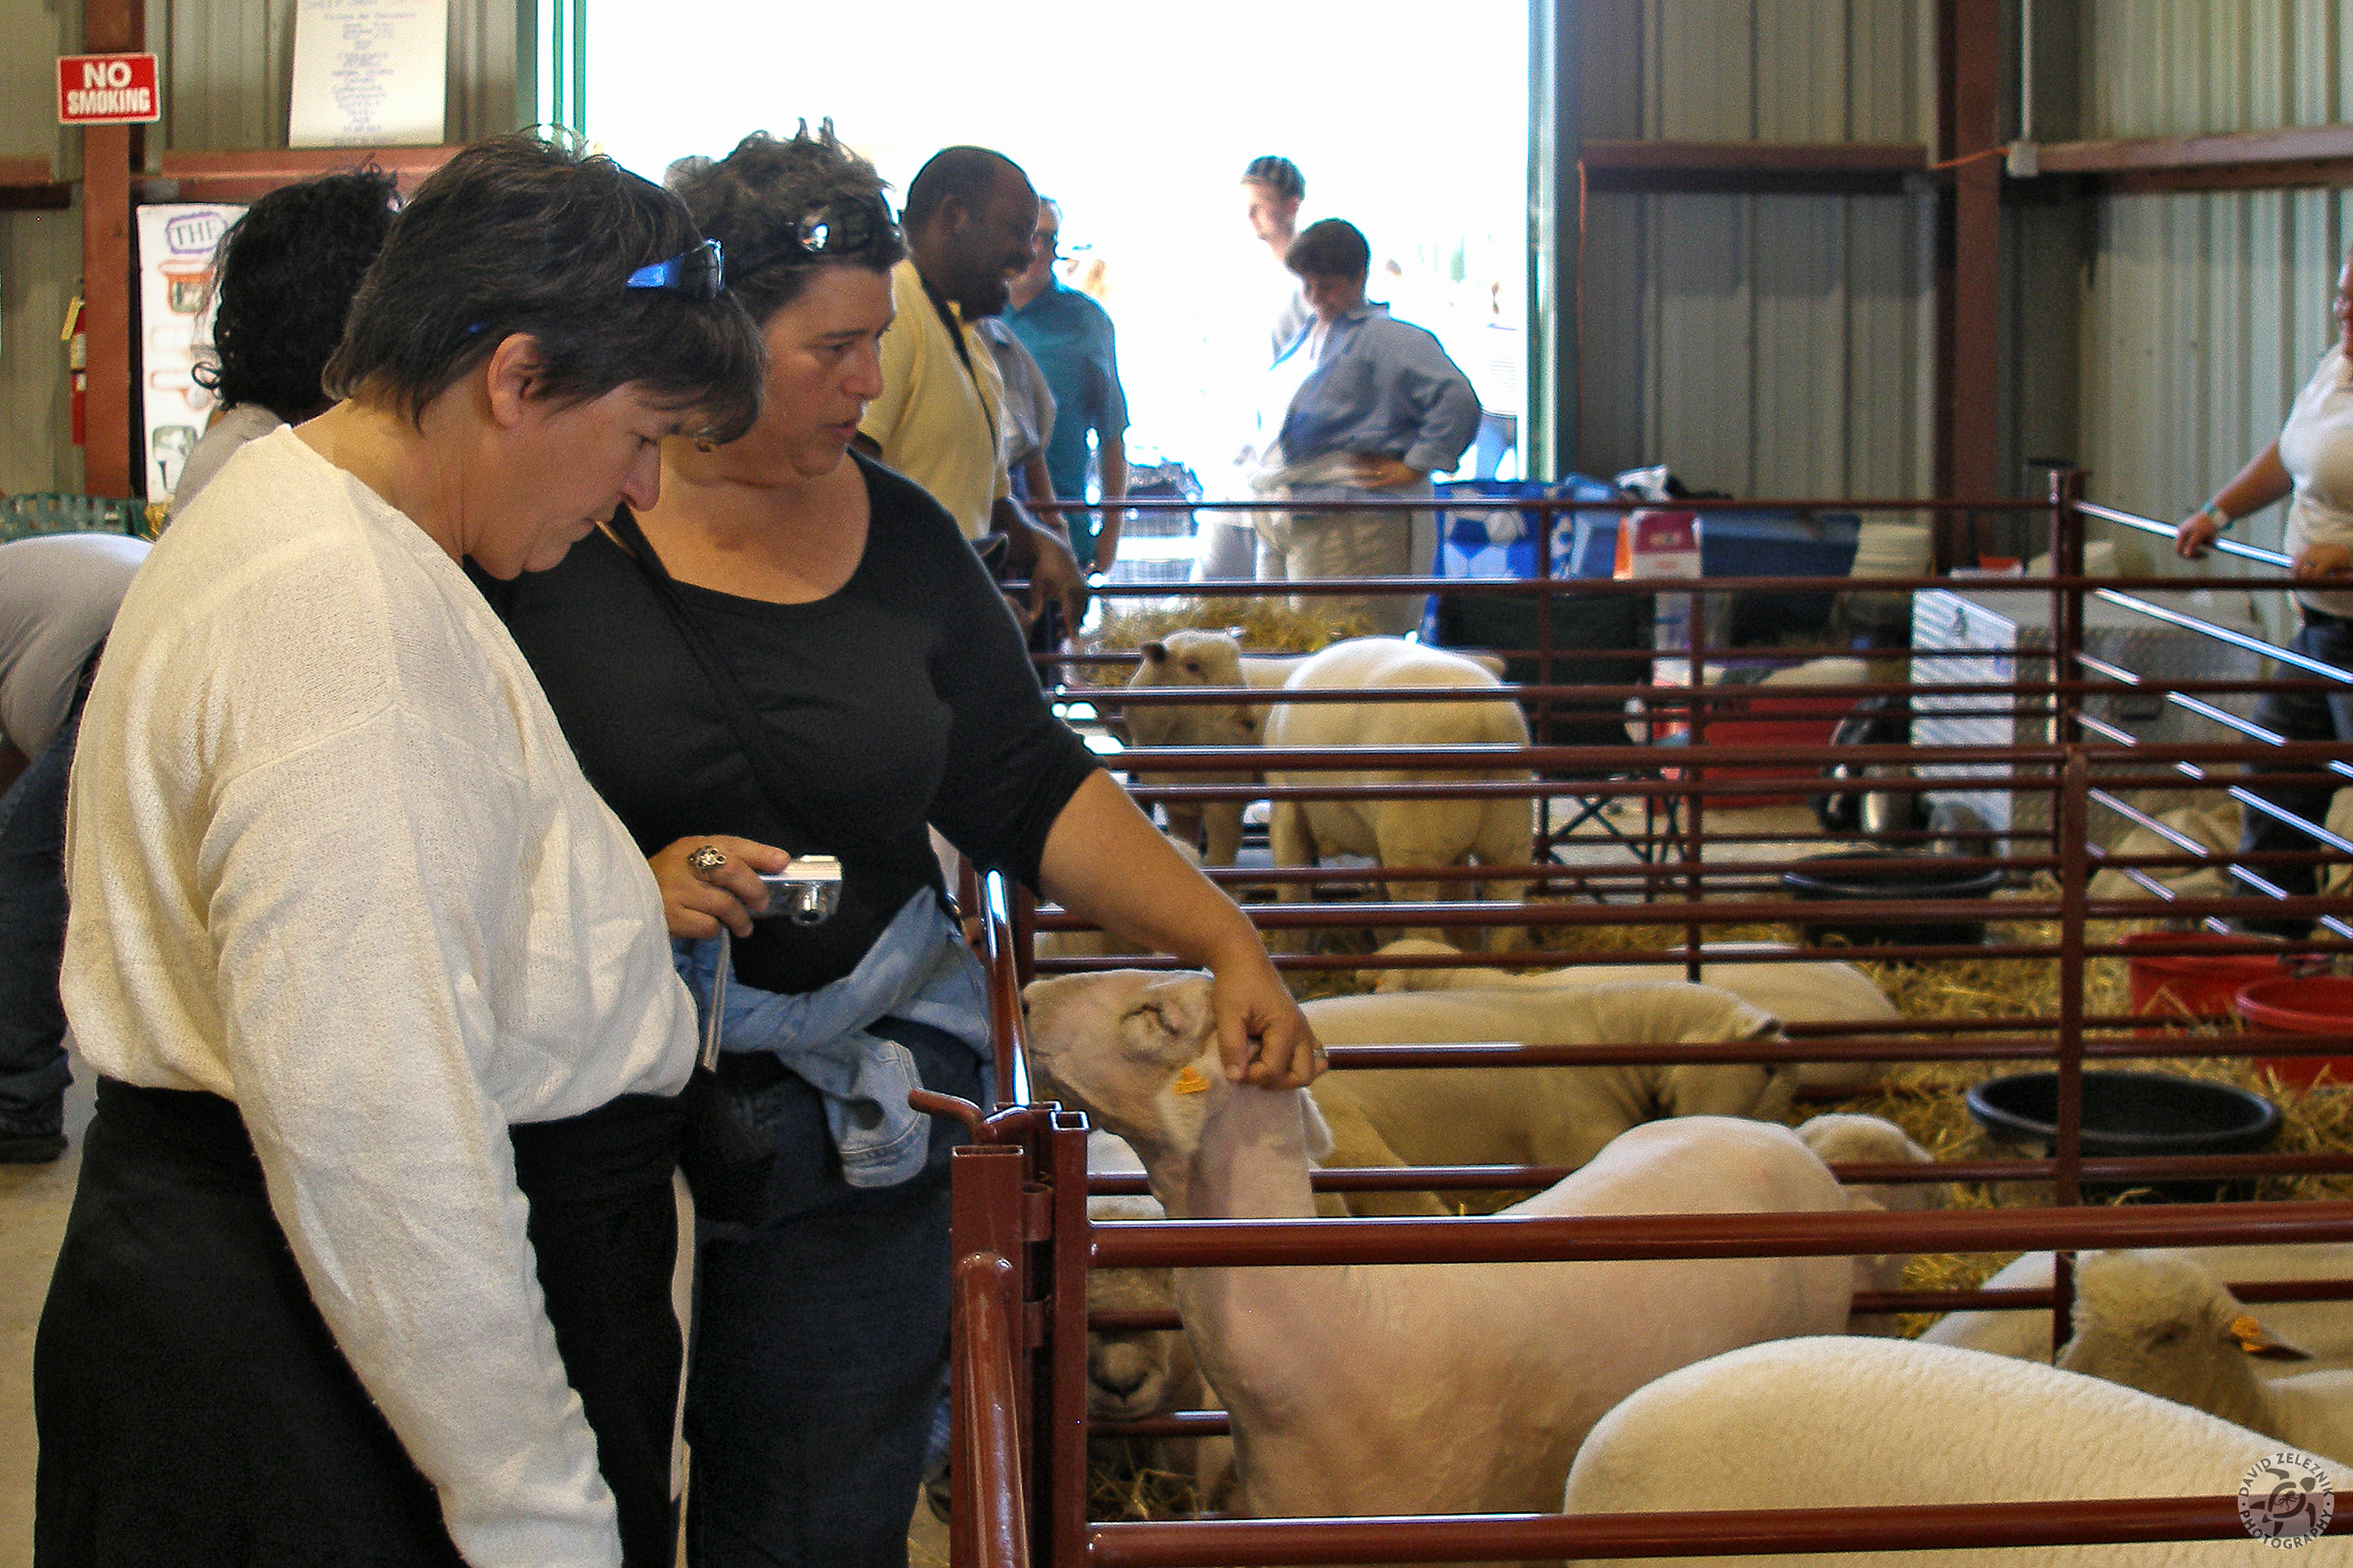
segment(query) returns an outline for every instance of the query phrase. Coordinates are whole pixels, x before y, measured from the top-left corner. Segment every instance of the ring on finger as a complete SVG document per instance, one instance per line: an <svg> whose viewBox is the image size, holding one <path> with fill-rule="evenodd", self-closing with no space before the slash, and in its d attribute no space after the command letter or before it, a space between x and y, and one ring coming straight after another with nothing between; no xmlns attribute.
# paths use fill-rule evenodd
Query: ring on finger
<svg viewBox="0 0 2353 1568"><path fill-rule="evenodd" d="M714 845L706 844L688 853L685 864L699 877L704 878L728 864L728 857Z"/></svg>

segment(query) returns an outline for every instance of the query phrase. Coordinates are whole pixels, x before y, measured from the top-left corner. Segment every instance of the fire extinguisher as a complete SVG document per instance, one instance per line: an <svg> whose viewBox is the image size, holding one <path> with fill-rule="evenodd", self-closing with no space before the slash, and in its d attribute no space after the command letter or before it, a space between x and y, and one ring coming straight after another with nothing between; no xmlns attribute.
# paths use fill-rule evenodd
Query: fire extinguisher
<svg viewBox="0 0 2353 1568"><path fill-rule="evenodd" d="M84 301L79 292L69 303L60 337L69 346L69 365L70 376L70 443L78 447L86 446L87 337L79 328Z"/></svg>

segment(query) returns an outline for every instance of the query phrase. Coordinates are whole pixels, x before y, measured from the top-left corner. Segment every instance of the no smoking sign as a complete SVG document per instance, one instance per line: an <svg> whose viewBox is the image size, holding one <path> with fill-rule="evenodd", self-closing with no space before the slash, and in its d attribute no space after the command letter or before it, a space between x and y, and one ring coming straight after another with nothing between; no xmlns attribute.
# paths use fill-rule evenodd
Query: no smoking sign
<svg viewBox="0 0 2353 1568"><path fill-rule="evenodd" d="M58 59L58 121L62 124L149 123L160 120L157 58L153 53L66 56Z"/></svg>

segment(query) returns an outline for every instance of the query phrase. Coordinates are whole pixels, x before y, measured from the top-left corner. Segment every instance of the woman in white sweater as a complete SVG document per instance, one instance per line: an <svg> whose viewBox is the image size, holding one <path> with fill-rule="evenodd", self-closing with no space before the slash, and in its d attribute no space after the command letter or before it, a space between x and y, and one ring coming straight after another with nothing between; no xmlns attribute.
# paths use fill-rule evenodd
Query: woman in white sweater
<svg viewBox="0 0 2353 1568"><path fill-rule="evenodd" d="M466 150L418 190L363 287L327 382L344 401L242 448L159 545L126 596L85 714L70 805L66 1005L81 1050L102 1076L76 1202L38 1333L37 1560L46 1564L281 1563L598 1564L669 1562L669 1447L680 1348L669 1301L679 1092L692 1065L692 1004L672 970L658 890L630 839L583 779L533 675L459 563L504 578L552 564L622 500L651 505L664 436L733 439L755 416L762 361L755 333L678 201L613 164L514 137Z"/></svg>

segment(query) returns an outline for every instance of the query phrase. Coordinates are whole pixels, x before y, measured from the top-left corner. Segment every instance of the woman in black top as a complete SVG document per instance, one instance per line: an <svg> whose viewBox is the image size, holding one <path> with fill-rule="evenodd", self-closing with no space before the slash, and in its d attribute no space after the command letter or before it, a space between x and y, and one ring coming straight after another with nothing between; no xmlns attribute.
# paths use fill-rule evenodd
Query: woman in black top
<svg viewBox="0 0 2353 1568"><path fill-rule="evenodd" d="M736 942L720 1076L739 1114L777 1148L765 1221L706 1228L686 1426L693 1458L688 1549L694 1563L902 1563L904 1531L946 1364L947 1257L946 1131L909 1122L903 1090L914 1083L985 1100L986 1008L972 959L944 911L927 823L983 866L1004 868L1107 928L1215 971L1221 1049L1233 1077L1295 1088L1321 1070L1321 1051L1240 909L1180 859L1043 702L1012 615L951 518L916 485L847 449L880 380L878 341L892 317L890 269L904 254L871 166L835 143L829 130L783 142L754 135L681 192L726 256L730 286L761 322L771 362L765 412L751 434L729 445L666 442L660 502L583 543L559 569L519 581L504 607L584 766L650 858L683 962L701 992L722 923ZM784 868L791 853L837 855L844 873L839 912L814 927L753 920L766 900L754 873Z"/></svg>

